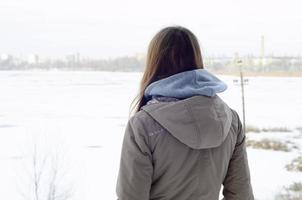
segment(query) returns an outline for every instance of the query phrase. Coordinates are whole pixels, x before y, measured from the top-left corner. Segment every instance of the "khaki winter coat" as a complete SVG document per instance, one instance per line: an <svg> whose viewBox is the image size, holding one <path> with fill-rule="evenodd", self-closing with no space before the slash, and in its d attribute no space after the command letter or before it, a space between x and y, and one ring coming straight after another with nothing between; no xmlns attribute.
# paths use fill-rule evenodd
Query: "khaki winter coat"
<svg viewBox="0 0 302 200"><path fill-rule="evenodd" d="M174 102L161 102L143 106L141 110L129 119L124 136L116 189L118 200L218 200L221 187L223 184L223 195L225 200L254 200L247 157L245 142L245 137L238 114L225 103L219 96L209 97L199 95Z"/></svg>

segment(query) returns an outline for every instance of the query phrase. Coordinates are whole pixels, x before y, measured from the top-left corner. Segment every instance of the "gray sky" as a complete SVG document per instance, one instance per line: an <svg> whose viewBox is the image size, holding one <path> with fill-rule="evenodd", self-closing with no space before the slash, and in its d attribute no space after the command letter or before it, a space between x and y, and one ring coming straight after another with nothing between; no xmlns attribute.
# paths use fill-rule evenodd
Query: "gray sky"
<svg viewBox="0 0 302 200"><path fill-rule="evenodd" d="M99 57L111 57L129 55L146 52L150 39L160 29L169 25L180 25L185 26L193 31L200 41L203 53L207 55L233 55L235 51L244 54L251 53L258 55L260 51L260 36L264 34L266 43L266 53L272 53L282 55L302 55L302 0L200 0L196 1L186 0L179 1L174 0L73 0L0 0L0 53L7 53L24 56L35 53L45 56L60 57L71 53L80 52L82 56Z"/></svg>

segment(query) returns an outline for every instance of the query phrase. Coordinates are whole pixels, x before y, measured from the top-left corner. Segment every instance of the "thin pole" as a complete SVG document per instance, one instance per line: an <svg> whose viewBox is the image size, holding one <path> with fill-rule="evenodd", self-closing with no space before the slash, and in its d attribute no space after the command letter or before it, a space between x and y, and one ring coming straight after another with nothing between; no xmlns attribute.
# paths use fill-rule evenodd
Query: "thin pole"
<svg viewBox="0 0 302 200"><path fill-rule="evenodd" d="M243 75L242 68L242 61L239 61L240 73L241 85L240 83L241 87L242 103L243 120L243 129L245 135L246 132L245 117L245 104L244 85Z"/></svg>

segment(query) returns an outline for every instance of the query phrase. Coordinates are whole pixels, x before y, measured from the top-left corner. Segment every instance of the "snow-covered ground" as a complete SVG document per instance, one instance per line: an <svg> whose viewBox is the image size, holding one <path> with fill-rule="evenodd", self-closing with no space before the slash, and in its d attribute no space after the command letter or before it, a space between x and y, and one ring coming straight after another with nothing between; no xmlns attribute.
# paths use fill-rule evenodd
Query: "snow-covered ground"
<svg viewBox="0 0 302 200"><path fill-rule="evenodd" d="M64 163L57 169L66 171L64 178L65 184L73 188L73 199L88 200L116 200L115 189L121 144L128 117L129 106L138 89L141 73L103 72L49 72L33 71L27 72L0 72L0 194L0 199L11 200L20 200L32 195L29 189L32 176L32 165L31 161L34 144L37 144L36 148L47 155L53 155L54 149ZM267 138L290 142L299 148L288 152L254 149L249 148L248 152L253 188L257 200L271 200L281 189L294 181L302 181L302 173L286 171L285 165L290 163L296 156L301 155L302 147L301 132L295 128L302 127L302 78L284 78L250 77L249 83L246 87L246 123L260 128L285 127L294 131L287 133L249 133L247 138L255 140ZM228 90L220 95L225 101L241 115L241 99L239 86L232 84L236 77L226 76L220 76L229 86Z"/></svg>

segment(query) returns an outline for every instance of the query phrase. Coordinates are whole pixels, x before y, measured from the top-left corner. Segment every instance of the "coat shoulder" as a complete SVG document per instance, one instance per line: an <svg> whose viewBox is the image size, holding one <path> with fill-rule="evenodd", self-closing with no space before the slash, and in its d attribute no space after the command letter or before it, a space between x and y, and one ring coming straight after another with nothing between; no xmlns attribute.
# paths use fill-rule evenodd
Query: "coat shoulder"
<svg viewBox="0 0 302 200"><path fill-rule="evenodd" d="M163 128L149 113L142 109L136 113L132 116L131 116L129 120L136 129L140 130L139 132L145 136L151 136L156 132L163 130Z"/></svg>
<svg viewBox="0 0 302 200"><path fill-rule="evenodd" d="M231 109L232 113L232 117L233 117L232 121L232 125L231 127L236 134L237 138L238 141L236 142L241 142L245 137L245 131L244 133L242 122L239 115L237 111L233 109Z"/></svg>

